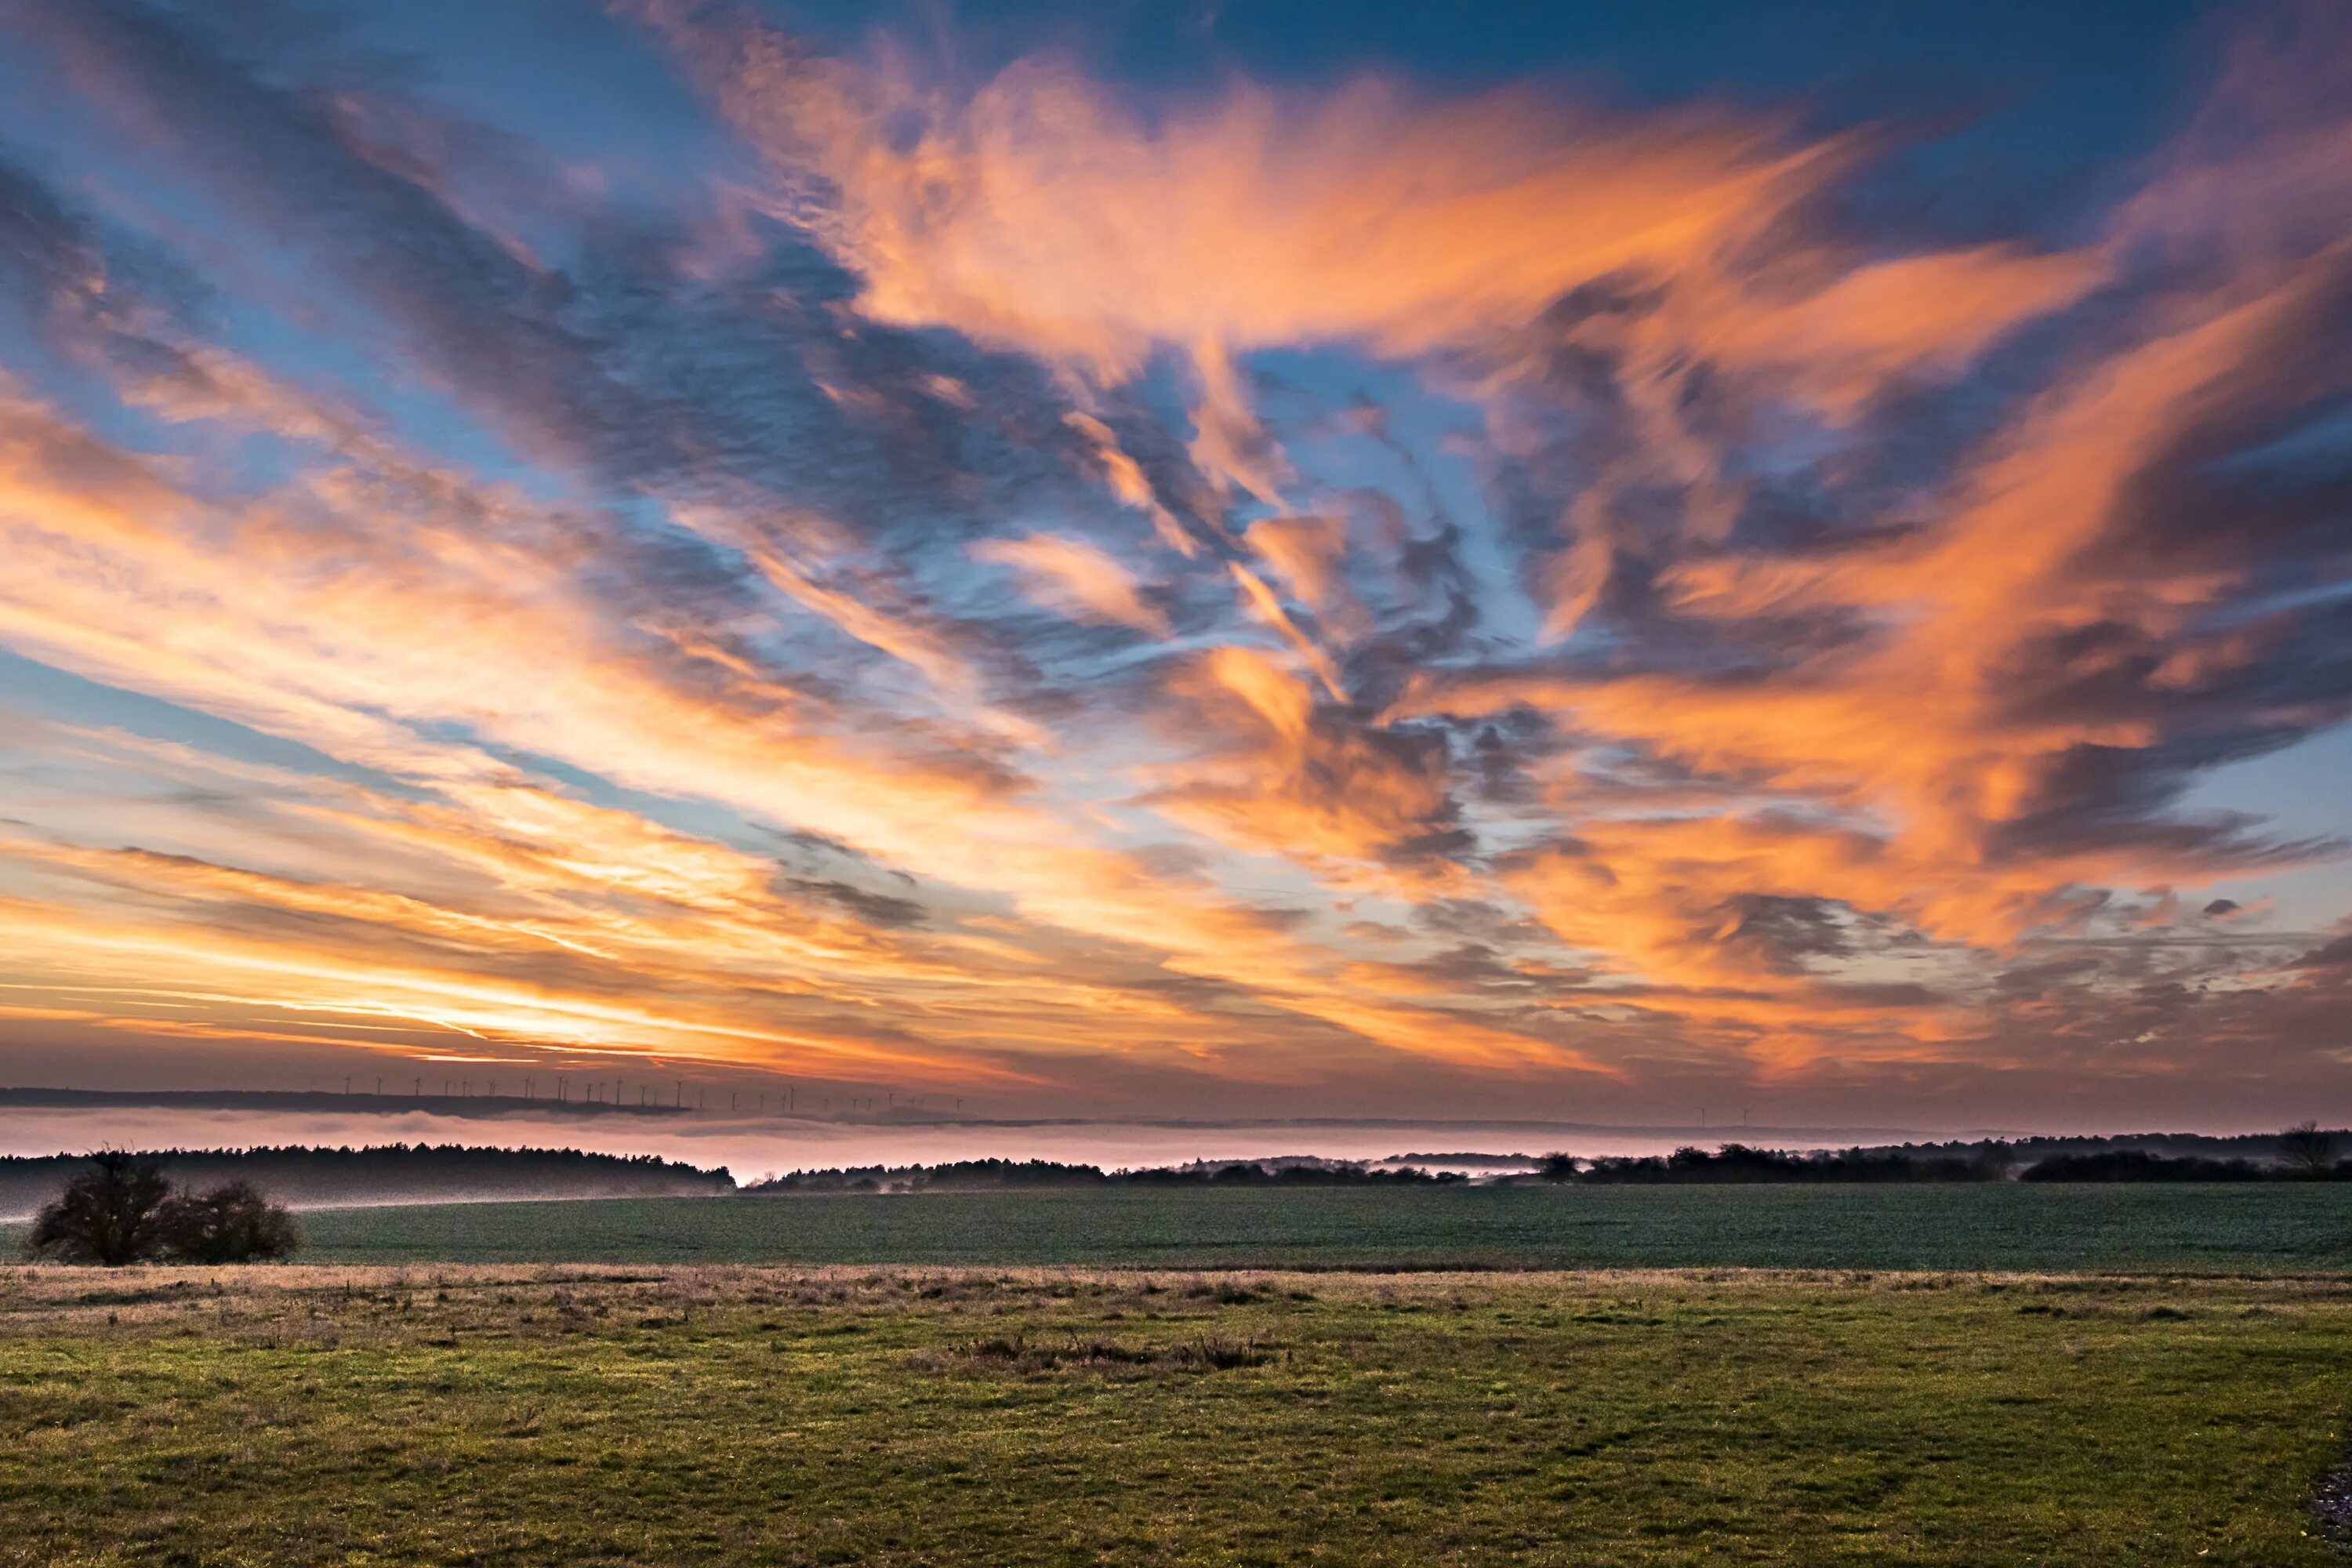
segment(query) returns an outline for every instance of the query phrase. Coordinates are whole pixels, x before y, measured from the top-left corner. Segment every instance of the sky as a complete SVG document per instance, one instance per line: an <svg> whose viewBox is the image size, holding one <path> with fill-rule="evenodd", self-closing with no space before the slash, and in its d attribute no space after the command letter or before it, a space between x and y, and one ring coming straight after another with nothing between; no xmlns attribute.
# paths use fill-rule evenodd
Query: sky
<svg viewBox="0 0 2352 1568"><path fill-rule="evenodd" d="M2352 22L2326 4L1058 5L0 0L0 1082L117 1089L664 1085L995 1117L1391 1117L2229 1130L2352 1111Z"/></svg>

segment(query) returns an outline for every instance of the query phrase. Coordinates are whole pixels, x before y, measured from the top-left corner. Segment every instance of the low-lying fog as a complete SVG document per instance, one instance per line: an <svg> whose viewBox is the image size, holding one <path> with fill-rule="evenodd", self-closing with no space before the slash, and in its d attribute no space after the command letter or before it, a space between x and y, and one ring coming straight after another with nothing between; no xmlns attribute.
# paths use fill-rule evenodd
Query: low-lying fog
<svg viewBox="0 0 2352 1568"><path fill-rule="evenodd" d="M844 1166L926 1164L985 1157L1091 1163L1108 1169L1286 1154L1375 1161L1402 1153L1542 1153L1562 1150L1584 1156L1654 1155L1687 1143L1751 1141L1796 1149L1897 1142L1927 1135L1897 1129L1650 1128L1606 1129L1528 1122L1349 1123L1334 1121L1191 1125L1105 1122L1037 1124L974 1122L884 1124L747 1116L465 1117L416 1110L377 1114L134 1107L0 1109L0 1154L38 1155L110 1147L225 1149L268 1145L463 1144L479 1146L565 1148L619 1154L655 1154L707 1167L725 1165L740 1184L794 1170Z"/></svg>

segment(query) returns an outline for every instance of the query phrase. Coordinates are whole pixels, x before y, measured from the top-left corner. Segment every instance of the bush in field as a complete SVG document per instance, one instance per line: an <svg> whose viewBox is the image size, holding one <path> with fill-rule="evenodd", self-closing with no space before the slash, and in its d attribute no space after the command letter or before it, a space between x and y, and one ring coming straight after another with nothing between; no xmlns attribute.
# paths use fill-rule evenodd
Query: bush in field
<svg viewBox="0 0 2352 1568"><path fill-rule="evenodd" d="M116 1267L160 1256L166 1247L163 1216L173 1193L158 1162L128 1152L109 1151L91 1155L91 1168L68 1182L59 1198L39 1211L25 1247L29 1258Z"/></svg>
<svg viewBox="0 0 2352 1568"><path fill-rule="evenodd" d="M166 1253L179 1260L204 1265L283 1259L299 1247L300 1233L290 1213L244 1181L232 1181L199 1194L181 1193L166 1201L160 1216Z"/></svg>
<svg viewBox="0 0 2352 1568"><path fill-rule="evenodd" d="M283 1258L299 1245L299 1233L290 1214L244 1181L227 1183L201 1194L173 1191L156 1159L121 1152L102 1152L90 1156L90 1167L68 1182L58 1198L39 1211L24 1249L29 1258L116 1267L155 1258L210 1264Z"/></svg>

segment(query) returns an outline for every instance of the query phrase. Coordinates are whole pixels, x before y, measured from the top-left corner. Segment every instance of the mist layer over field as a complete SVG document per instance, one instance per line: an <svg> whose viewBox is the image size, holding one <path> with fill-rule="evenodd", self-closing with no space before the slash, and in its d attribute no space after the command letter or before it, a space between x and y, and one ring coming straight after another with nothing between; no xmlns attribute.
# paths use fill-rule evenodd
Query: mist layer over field
<svg viewBox="0 0 2352 1568"><path fill-rule="evenodd" d="M485 1143L659 1156L729 1169L741 1182L797 1169L943 1163L973 1158L1040 1159L1115 1168L1286 1154L1371 1161L1403 1152L1542 1152L1563 1148L1586 1156L1656 1154L1686 1143L1765 1137L1778 1147L1817 1148L1901 1141L1921 1135L1896 1129L1598 1128L1540 1122L1294 1121L1165 1124L1133 1122L868 1124L769 1117L580 1117L510 1115L491 1120L424 1112L361 1115L123 1107L100 1110L47 1109L0 1113L0 1154L35 1155L102 1148L239 1148L251 1146Z"/></svg>

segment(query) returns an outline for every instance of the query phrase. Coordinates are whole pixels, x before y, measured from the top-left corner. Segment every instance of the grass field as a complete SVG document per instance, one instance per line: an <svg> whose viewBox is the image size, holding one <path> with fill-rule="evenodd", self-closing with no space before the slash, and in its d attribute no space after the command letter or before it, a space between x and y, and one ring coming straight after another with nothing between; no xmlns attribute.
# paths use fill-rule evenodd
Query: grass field
<svg viewBox="0 0 2352 1568"><path fill-rule="evenodd" d="M898 1196L609 1200L327 1211L306 1215L310 1261L344 1263L601 1261L643 1263L747 1262L1339 1268L1526 1268L1718 1267L2315 1273L2352 1272L2352 1184L2003 1185L1980 1186L1058 1191Z"/></svg>
<svg viewBox="0 0 2352 1568"><path fill-rule="evenodd" d="M1303 1275L700 1268L625 1271L541 1267L6 1272L0 1290L0 1563L2230 1563L2273 1568L2335 1562L2308 1510L2314 1482L2339 1455L2352 1386L2352 1282L1738 1273Z"/></svg>

